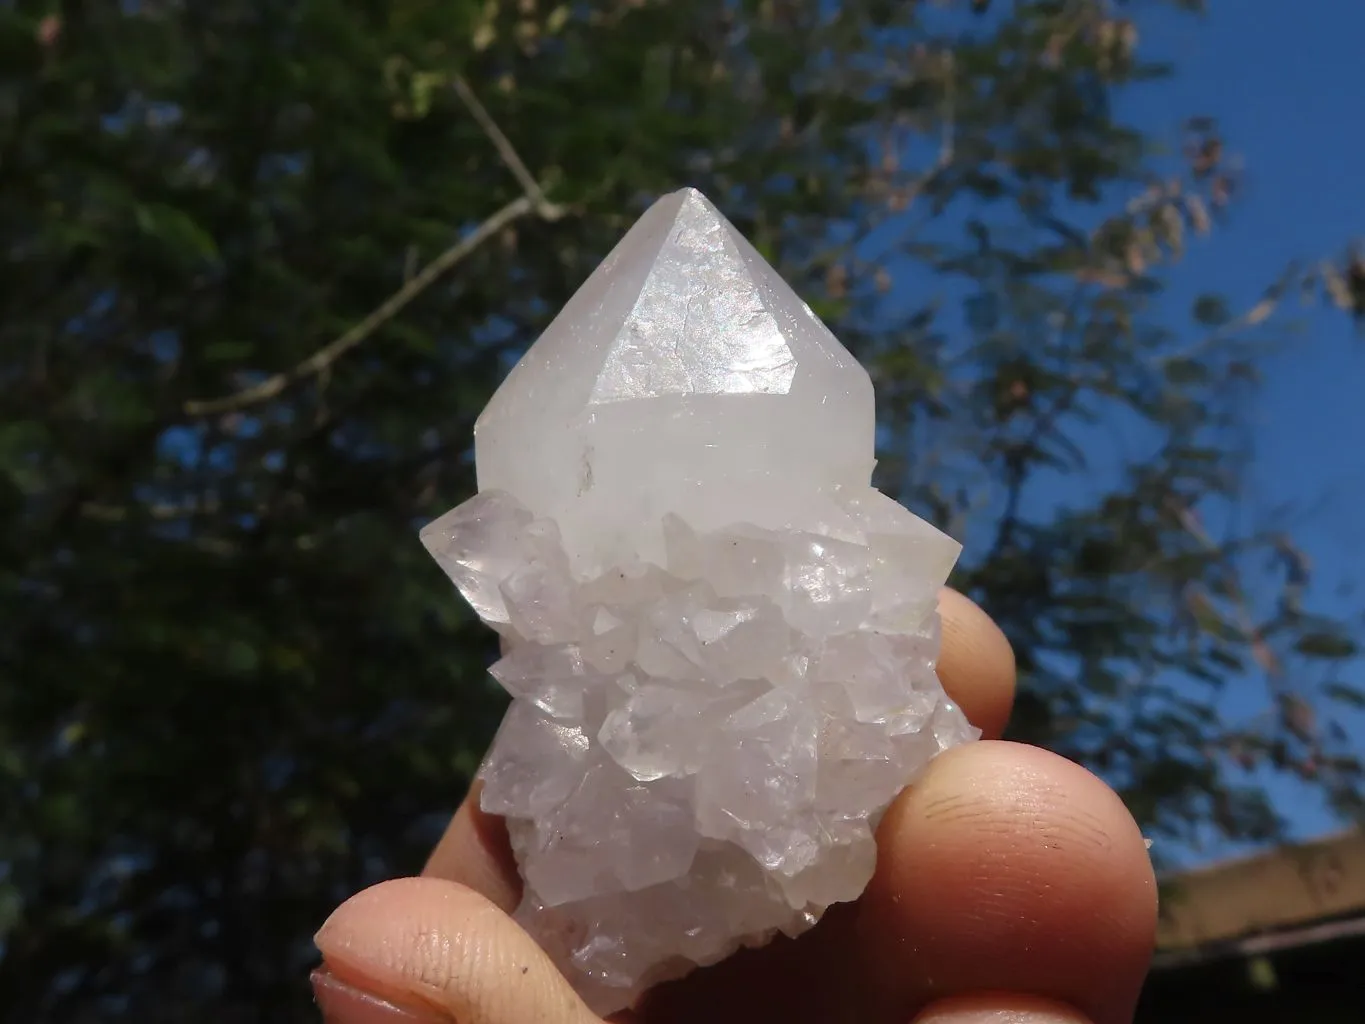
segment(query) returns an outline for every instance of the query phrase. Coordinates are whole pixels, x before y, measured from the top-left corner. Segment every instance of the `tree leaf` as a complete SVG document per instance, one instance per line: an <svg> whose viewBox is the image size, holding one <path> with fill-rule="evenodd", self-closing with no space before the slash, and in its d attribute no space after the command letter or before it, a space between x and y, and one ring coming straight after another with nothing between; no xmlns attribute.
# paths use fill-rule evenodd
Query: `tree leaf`
<svg viewBox="0 0 1365 1024"><path fill-rule="evenodd" d="M1335 659L1349 658L1355 656L1359 650L1357 643L1349 637L1340 634L1328 632L1314 632L1302 636L1295 645L1297 651L1302 654L1316 658Z"/></svg>
<svg viewBox="0 0 1365 1024"><path fill-rule="evenodd" d="M1358 708L1365 708L1365 691L1358 687L1342 683L1330 683L1323 687L1324 696L1332 700Z"/></svg>
<svg viewBox="0 0 1365 1024"><path fill-rule="evenodd" d="M160 203L139 203L136 208L136 221L143 233L167 247L173 256L183 259L203 261L217 261L219 257L218 247L212 236L187 213L175 207Z"/></svg>
<svg viewBox="0 0 1365 1024"><path fill-rule="evenodd" d="M1197 323L1216 328L1226 325L1233 317L1226 301L1222 296L1211 294L1203 294L1196 299L1193 308L1192 314Z"/></svg>

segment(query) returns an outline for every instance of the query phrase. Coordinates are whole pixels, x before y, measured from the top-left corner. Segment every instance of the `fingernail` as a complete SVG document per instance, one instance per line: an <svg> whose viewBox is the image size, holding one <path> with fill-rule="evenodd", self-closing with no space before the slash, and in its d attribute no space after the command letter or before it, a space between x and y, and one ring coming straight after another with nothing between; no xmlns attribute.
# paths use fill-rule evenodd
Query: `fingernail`
<svg viewBox="0 0 1365 1024"><path fill-rule="evenodd" d="M433 1009L402 1007L376 995L366 992L332 973L327 967L323 966L312 972L311 978L315 999L325 1024L454 1024L450 1018Z"/></svg>
<svg viewBox="0 0 1365 1024"><path fill-rule="evenodd" d="M1084 1015L1071 1007L1030 996L983 995L978 996L949 998L933 1005L914 1018L914 1024L1087 1024Z"/></svg>

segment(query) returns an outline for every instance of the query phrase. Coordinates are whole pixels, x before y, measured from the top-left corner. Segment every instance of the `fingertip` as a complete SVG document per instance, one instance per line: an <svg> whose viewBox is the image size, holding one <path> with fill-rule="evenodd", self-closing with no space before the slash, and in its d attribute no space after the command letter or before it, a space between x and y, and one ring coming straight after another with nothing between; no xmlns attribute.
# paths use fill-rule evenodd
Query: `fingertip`
<svg viewBox="0 0 1365 1024"><path fill-rule="evenodd" d="M485 813L479 805L482 783L476 780L425 865L422 875L457 882L479 893L505 912L510 913L520 901L522 888L504 819Z"/></svg>
<svg viewBox="0 0 1365 1024"><path fill-rule="evenodd" d="M996 741L958 747L935 760L922 779L891 806L878 831L879 863L859 917L860 943L882 1001L903 1018L933 1000L985 991L1027 992L1074 1006L1100 1024L1129 1020L1150 960L1156 924L1156 887L1149 857L1138 828L1112 789L1077 764L1036 748Z"/></svg>
<svg viewBox="0 0 1365 1024"><path fill-rule="evenodd" d="M352 897L334 912L314 937L328 970L350 985L399 1006L438 1009L463 1024L514 1024L531 1019L550 1024L585 1024L596 1021L540 948L501 910L481 894L457 883L435 878L407 878L380 883Z"/></svg>
<svg viewBox="0 0 1365 1024"><path fill-rule="evenodd" d="M1016 665L1013 650L1005 634L980 607L959 592L945 588L940 593L939 606L943 635L938 671L945 690L962 708L971 722L980 729L987 740L997 738L1003 733L1012 709L1016 683Z"/></svg>

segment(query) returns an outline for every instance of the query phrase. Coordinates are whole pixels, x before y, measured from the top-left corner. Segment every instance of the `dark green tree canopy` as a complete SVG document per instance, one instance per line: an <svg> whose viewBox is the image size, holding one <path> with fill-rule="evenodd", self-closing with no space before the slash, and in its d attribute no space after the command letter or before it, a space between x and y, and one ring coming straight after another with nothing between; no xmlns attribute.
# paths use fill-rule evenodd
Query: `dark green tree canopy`
<svg viewBox="0 0 1365 1024"><path fill-rule="evenodd" d="M472 491L471 423L500 377L652 197L685 183L707 192L871 368L884 425L880 484L968 542L957 584L995 615L1015 645L1022 679L1015 734L1081 760L1106 775L1150 832L1178 837L1211 820L1232 836L1270 836L1277 822L1242 767L1266 762L1318 778L1347 810L1357 808L1356 765L1329 712L1351 689L1296 685L1298 659L1334 664L1355 651L1348 632L1309 611L1307 567L1286 534L1207 527L1239 494L1239 413L1285 288L1319 289L1349 311L1365 305L1360 261L1287 277L1244 314L1209 296L1175 328L1151 313L1174 254L1232 212L1237 180L1215 123L1191 120L1179 161L1155 159L1154 140L1114 115L1114 97L1165 72L1143 54L1138 28L1157 0L969 2L410 0L0 0L0 923L0 1016L7 1020L308 1020L310 933L334 904L371 881L414 870L471 776L502 707L484 672L491 644L416 542L416 528ZM1260 687L1271 713L1255 731L1227 731L1212 710L1225 687ZM1143 452L1096 468L1093 426L1120 418L1139 426ZM1063 504L1048 498L1061 480L1090 481Z"/></svg>

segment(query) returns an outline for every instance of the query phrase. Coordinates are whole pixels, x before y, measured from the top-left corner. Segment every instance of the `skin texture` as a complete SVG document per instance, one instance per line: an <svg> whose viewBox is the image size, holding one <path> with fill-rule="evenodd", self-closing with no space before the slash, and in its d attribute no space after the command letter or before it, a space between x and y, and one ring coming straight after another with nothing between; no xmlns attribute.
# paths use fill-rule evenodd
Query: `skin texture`
<svg viewBox="0 0 1365 1024"><path fill-rule="evenodd" d="M1015 664L1007 641L985 614L963 596L945 590L939 602L945 629L940 675L946 689L984 733L983 741L947 752L893 804L878 829L878 872L861 900L832 908L817 927L797 941L781 939L653 991L635 1011L618 1019L635 1024L707 1021L711 1024L840 1024L1128 1024L1149 962L1156 923L1156 887L1142 835L1108 786L1079 766L1042 750L999 741L1014 696ZM457 1021L463 1024L599 1024L530 939L506 916L519 899L519 886L502 822L478 811L476 789L459 809L420 878L388 881L358 894L337 910L315 937L325 963L317 988L326 1019L336 1024Z"/></svg>

